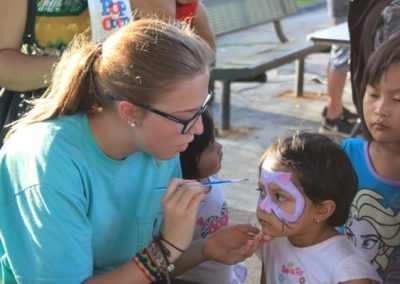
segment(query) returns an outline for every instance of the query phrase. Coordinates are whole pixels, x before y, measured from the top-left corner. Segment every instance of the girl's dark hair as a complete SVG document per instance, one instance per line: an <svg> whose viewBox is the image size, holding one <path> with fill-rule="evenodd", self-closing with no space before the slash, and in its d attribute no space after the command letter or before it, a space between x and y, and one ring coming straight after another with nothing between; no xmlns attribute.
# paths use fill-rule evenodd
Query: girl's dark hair
<svg viewBox="0 0 400 284"><path fill-rule="evenodd" d="M400 34L398 33L393 35L384 42L379 48L374 51L369 59L364 72L360 91L361 97L358 101L359 106L358 104L357 108L361 111L360 115L362 123L364 134L365 139L371 142L372 137L366 125L364 117L363 108L363 101L366 91L368 85L373 86L378 85L380 81L387 73L390 67L394 65L400 64Z"/></svg>
<svg viewBox="0 0 400 284"><path fill-rule="evenodd" d="M202 135L195 135L194 140L190 143L188 147L184 152L180 153L180 161L182 170L182 174L184 179L196 179L205 178L201 176L198 170L198 165L201 155L209 145L215 141L215 132L214 123L210 111L206 110L202 115L203 128L204 128Z"/></svg>
<svg viewBox="0 0 400 284"><path fill-rule="evenodd" d="M294 135L280 139L266 150L261 159L259 171L261 171L261 166L266 159L272 159L278 162L282 168L292 171L295 178L295 182L301 187L307 197L316 205L326 200L331 200L335 202L336 206L335 210L328 220L328 224L332 226L342 226L346 221L348 217L352 201L357 192L358 184L357 176L347 155L340 145L324 135L311 133L295 133Z"/></svg>

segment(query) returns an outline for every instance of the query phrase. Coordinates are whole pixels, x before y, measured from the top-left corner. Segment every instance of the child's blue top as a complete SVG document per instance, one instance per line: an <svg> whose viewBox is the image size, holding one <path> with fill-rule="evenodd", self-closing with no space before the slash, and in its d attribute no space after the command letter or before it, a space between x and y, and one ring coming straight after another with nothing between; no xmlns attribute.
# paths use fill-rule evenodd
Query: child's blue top
<svg viewBox="0 0 400 284"><path fill-rule="evenodd" d="M368 149L369 145L368 142L360 138L352 138L344 141L342 145L347 154L350 158L355 169L359 180L359 191L353 201L349 218L344 228L344 231L347 237L355 246L363 251L367 256L384 281L384 283L400 283L400 180L390 180L379 175L374 168L369 155Z"/></svg>
<svg viewBox="0 0 400 284"><path fill-rule="evenodd" d="M146 246L151 240L155 218L161 221L162 211L161 200L163 192L157 192L152 189L169 183L172 177L181 177L179 157L166 161L159 161L146 152L138 152L120 160L111 159L102 152L96 143L90 130L87 115L79 114L36 124L24 128L14 134L0 151L0 229L1 243L0 247L3 284L16 282L31 283L52 283L63 284L80 283L90 276L112 270L130 260L138 250Z"/></svg>

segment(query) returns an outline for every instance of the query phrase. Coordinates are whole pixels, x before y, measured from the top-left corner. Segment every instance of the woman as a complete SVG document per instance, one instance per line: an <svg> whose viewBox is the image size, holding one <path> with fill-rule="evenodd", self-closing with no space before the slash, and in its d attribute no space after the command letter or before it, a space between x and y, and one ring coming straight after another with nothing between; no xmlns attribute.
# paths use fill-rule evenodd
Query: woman
<svg viewBox="0 0 400 284"><path fill-rule="evenodd" d="M150 19L136 21L126 26L110 37L101 45L77 41L63 56L54 73L54 78L47 94L36 102L34 108L9 131L6 142L0 152L1 191L0 196L0 225L3 283L27 282L42 283L148 283L158 279L167 278L173 262L176 267L171 276L180 273L203 261L212 259L230 264L249 256L264 240L257 234L258 230L249 225L231 227L216 234L210 239L191 244L198 205L205 197L205 189L200 183L173 178L181 176L178 153L185 150L195 135L203 131L201 116L213 98L207 92L209 75L208 66L214 60L209 46L188 28L176 28L158 20ZM154 189L168 184L168 189L163 193Z"/></svg>

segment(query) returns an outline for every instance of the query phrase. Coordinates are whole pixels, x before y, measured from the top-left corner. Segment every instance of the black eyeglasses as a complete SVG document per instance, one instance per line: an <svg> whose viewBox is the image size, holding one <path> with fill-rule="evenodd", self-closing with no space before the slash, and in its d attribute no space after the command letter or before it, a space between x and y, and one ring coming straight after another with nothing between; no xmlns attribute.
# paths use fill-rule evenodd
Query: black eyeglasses
<svg viewBox="0 0 400 284"><path fill-rule="evenodd" d="M133 103L136 105L144 109L154 113L170 120L183 125L183 130L182 128L181 134L185 134L189 132L190 130L194 125L198 119L206 110L211 103L213 99L213 93L209 93L205 101L199 110L190 118L186 120L181 119L169 114L156 109L150 106L142 104L137 103Z"/></svg>
<svg viewBox="0 0 400 284"><path fill-rule="evenodd" d="M186 120L181 119L169 114L162 111L156 109L148 105L137 103L132 102L130 100L126 99L126 100L130 101L131 103L144 109L151 112L170 120L183 125L183 130L182 128L181 134L185 134L189 132L190 130L194 125L198 119L206 110L211 103L212 103L214 95L213 93L209 93L205 101L199 110L190 118ZM112 96L114 97L109 97L113 100L121 100L120 98L116 97Z"/></svg>

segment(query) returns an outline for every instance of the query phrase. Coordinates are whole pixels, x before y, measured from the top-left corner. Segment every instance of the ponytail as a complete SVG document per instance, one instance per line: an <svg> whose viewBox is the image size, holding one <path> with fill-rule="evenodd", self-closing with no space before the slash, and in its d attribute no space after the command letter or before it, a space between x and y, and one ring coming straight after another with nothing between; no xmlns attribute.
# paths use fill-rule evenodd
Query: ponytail
<svg viewBox="0 0 400 284"><path fill-rule="evenodd" d="M13 123L11 128L4 139L7 139L13 133L19 129L30 124L54 118L65 115L71 115L80 112L86 112L93 108L96 104L96 94L93 90L92 84L94 75L94 67L97 60L101 60L101 46L91 43L82 37L76 39L68 50L66 50L54 70L51 84L43 96L29 102L34 107L20 119Z"/></svg>

